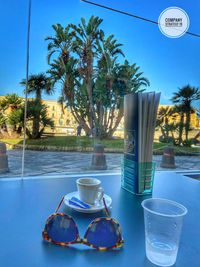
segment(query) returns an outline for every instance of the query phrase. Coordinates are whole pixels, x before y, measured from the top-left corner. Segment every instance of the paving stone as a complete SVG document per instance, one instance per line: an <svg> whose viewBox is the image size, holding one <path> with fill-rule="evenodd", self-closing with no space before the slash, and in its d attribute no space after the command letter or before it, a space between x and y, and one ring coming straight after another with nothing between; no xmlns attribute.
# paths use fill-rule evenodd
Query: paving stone
<svg viewBox="0 0 200 267"><path fill-rule="evenodd" d="M35 151L27 150L25 153L25 175L30 176L45 175L45 174L49 175L73 173L86 172L90 172L90 166L92 157L92 153L76 152L59 152L39 151ZM22 151L18 150L7 150L10 171L5 174L1 174L0 177L15 177L21 175ZM175 160L177 168L174 170L196 170L200 169L200 156L176 156ZM106 157L108 169L108 171L120 171L123 154L106 153ZM153 159L156 163L156 170L171 170L159 167L163 156L158 155L153 157Z"/></svg>

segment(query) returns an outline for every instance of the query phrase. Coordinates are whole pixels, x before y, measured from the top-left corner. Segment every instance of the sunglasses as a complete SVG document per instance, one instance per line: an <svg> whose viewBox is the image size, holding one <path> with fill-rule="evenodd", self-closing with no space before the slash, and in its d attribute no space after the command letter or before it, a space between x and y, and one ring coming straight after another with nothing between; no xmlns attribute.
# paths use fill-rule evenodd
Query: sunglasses
<svg viewBox="0 0 200 267"><path fill-rule="evenodd" d="M63 246L67 246L73 244L83 244L101 251L106 251L112 249L119 248L123 246L124 241L123 241L121 229L119 223L114 219L109 217L109 213L104 197L102 198L105 209L106 217L97 218L91 222L86 231L83 239L81 239L79 233L78 228L76 223L72 217L66 214L62 213L58 213L58 211L63 202L64 198L63 196L54 214L50 215L47 220L44 229L42 233L43 239L53 244Z"/></svg>

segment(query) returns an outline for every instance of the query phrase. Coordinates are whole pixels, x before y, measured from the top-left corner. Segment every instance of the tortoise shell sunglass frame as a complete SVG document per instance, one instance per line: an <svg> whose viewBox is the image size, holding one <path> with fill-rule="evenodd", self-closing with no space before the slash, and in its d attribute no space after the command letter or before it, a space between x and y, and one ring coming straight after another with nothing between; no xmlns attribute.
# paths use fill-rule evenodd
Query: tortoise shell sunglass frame
<svg viewBox="0 0 200 267"><path fill-rule="evenodd" d="M45 227L42 234L44 240L57 245L66 247L72 244L83 244L95 249L103 251L120 248L123 246L124 242L122 235L121 227L117 221L109 216L109 212L104 198L103 196L103 201L105 209L106 217L100 217L93 220L89 225L86 231L83 239L80 237L77 225L73 218L69 215L64 213L57 213L64 200L63 196L56 210L53 214L49 216L46 222ZM69 238L73 240L64 240L60 241L60 234L62 235L63 232L58 234L62 229L65 233L74 236ZM59 237L57 241L56 238L57 233ZM55 228L52 235L53 226Z"/></svg>

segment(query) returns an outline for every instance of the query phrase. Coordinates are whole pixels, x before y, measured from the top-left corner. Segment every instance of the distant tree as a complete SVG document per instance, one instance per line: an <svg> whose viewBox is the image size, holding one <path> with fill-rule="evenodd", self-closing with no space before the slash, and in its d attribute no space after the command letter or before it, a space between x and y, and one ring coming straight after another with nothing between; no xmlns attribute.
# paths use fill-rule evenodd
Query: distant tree
<svg viewBox="0 0 200 267"><path fill-rule="evenodd" d="M174 107L168 106L164 107L161 107L158 112L157 118L157 122L156 124L157 128L160 128L162 135L162 139L166 142L170 141L171 139L169 135L170 132L172 137L174 140L174 132L177 128L176 124L174 122L170 123L170 118L174 118L173 117L175 113Z"/></svg>
<svg viewBox="0 0 200 267"><path fill-rule="evenodd" d="M31 93L35 94L35 98L38 102L41 101L42 97L42 93L49 95L50 95L54 93L54 89L52 81L45 73L38 73L40 74L31 75L29 76L28 81L28 94L32 94ZM24 79L19 83L25 87L26 85L26 80Z"/></svg>
<svg viewBox="0 0 200 267"><path fill-rule="evenodd" d="M35 94L35 98L33 102L31 102L31 106L34 103L35 106L34 111L31 116L32 118L33 124L32 128L33 127L32 131L31 138L35 139L40 138L41 135L40 124L42 120L42 114L45 109L44 105L42 105L42 93L44 93L48 95L51 95L54 91L54 89L52 81L45 73L39 73L41 74L34 75L30 75L28 79L28 94L34 93ZM26 86L26 81L24 78L21 82L21 85Z"/></svg>
<svg viewBox="0 0 200 267"><path fill-rule="evenodd" d="M178 92L175 92L173 97L172 98L172 102L176 104L179 108L181 110L182 114L185 114L186 120L184 125L185 127L186 142L188 142L189 141L188 136L190 128L190 122L191 112L195 109L193 106L193 102L199 100L200 100L200 92L199 88L195 87L193 87L188 84L188 85L185 86L181 88L179 88Z"/></svg>
<svg viewBox="0 0 200 267"><path fill-rule="evenodd" d="M37 102L34 100L29 100L27 103L27 114L26 133L29 139L41 138L42 134L43 134L46 127L50 127L50 128L54 129L54 121L50 118L48 117L47 106L41 103L42 102ZM36 136L36 133L34 129L34 123L36 115L38 116L39 113L39 129Z"/></svg>
<svg viewBox="0 0 200 267"><path fill-rule="evenodd" d="M24 125L24 101L18 95L14 94L9 94L0 100L0 133L2 137L11 138L15 138L20 136L22 132ZM26 133L29 138L35 138L35 133L33 127L35 118L39 113L39 131L37 135L38 138L41 137L44 131L45 127L49 127L54 128L54 123L47 115L47 106L41 103L34 100L28 100L27 105L27 114Z"/></svg>
<svg viewBox="0 0 200 267"><path fill-rule="evenodd" d="M184 144L183 143L183 134L185 125L184 118L184 105L183 107L180 103L179 105L175 105L174 110L177 115L178 113L179 118L179 122L177 122L178 139L178 140L177 144L180 145Z"/></svg>
<svg viewBox="0 0 200 267"><path fill-rule="evenodd" d="M16 94L9 94L0 100L0 132L3 137L17 137L21 134L23 122L23 102L21 98Z"/></svg>

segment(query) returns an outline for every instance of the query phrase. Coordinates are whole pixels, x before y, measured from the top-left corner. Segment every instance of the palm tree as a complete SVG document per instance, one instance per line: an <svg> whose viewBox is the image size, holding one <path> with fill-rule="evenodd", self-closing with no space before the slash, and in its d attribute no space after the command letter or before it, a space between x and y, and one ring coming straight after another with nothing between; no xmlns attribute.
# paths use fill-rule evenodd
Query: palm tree
<svg viewBox="0 0 200 267"><path fill-rule="evenodd" d="M54 122L50 117L49 119L47 111L47 107L46 105L41 103L41 102L36 103L36 101L34 100L28 100L27 105L27 122L26 132L27 136L31 139L40 138L42 135L44 131L45 127L49 127L53 129L54 127ZM33 126L34 126L35 122L35 117L38 116L39 113L39 129L37 133L36 132ZM23 112L24 114L24 109Z"/></svg>
<svg viewBox="0 0 200 267"><path fill-rule="evenodd" d="M143 73L139 72L139 68L136 64L130 65L126 59L123 64L119 64L118 61L119 56L125 56L121 48L122 44L117 41L114 37L114 35L110 35L106 38L103 32L101 34L101 38L97 40L98 47L97 56L98 61L97 66L95 70L96 81L94 89L94 94L96 91L96 97L94 101L96 108L98 127L99 133L105 137L111 137L118 126L123 116L123 96L128 93L133 93L141 89L142 85L145 87L149 86L149 81L143 77Z"/></svg>
<svg viewBox="0 0 200 267"><path fill-rule="evenodd" d="M64 106L64 102L69 107L77 123L82 125L87 135L88 134L90 133L90 129L87 124L86 118L86 114L85 109L87 105L88 100L86 96L84 97L83 98L84 94L83 94L79 97L78 95L80 94L81 90L84 90L81 85L79 81L79 71L77 67L77 60L72 57L70 57L68 61L65 65L60 57L58 59L54 59L52 63L50 64L50 68L48 72L54 80L54 83L59 82L62 84L62 90L61 95L59 99L59 103L61 104L63 110ZM78 101L78 106L77 103L77 99Z"/></svg>
<svg viewBox="0 0 200 267"><path fill-rule="evenodd" d="M175 131L175 125L174 123L170 123L169 118L174 116L175 112L175 110L174 108L170 106L165 106L167 107L161 107L158 112L157 119L157 127L159 127L161 131L163 137L167 142L171 139L169 137L169 133L170 131L172 135L173 138L174 136L174 134L172 134L173 131Z"/></svg>
<svg viewBox="0 0 200 267"><path fill-rule="evenodd" d="M179 116L179 122L177 123L178 135L178 145L182 145L183 143L183 133L185 124L184 119L184 114L185 108L184 110L184 105L178 104L180 105L175 105L174 110L175 114L178 114Z"/></svg>
<svg viewBox="0 0 200 267"><path fill-rule="evenodd" d="M36 100L41 101L42 95L42 93L44 93L48 95L51 95L54 91L52 80L44 73L40 73L35 75L30 75L28 79L28 94L35 93L35 99L38 99ZM26 85L26 81L27 80L23 79L20 84L24 86Z"/></svg>
<svg viewBox="0 0 200 267"><path fill-rule="evenodd" d="M51 95L54 91L52 79L48 78L46 74L42 73L38 74L29 76L28 83L28 94L35 93L35 106L38 106L38 110L37 107L35 110L33 124L33 131L32 138L34 138L35 139L40 137L39 133L40 131L40 125L41 109L39 108L41 104L42 97L42 93L44 93L48 95ZM24 86L26 85L26 81L24 78L20 84Z"/></svg>
<svg viewBox="0 0 200 267"><path fill-rule="evenodd" d="M3 136L15 137L20 135L22 130L23 121L22 110L22 99L16 94L9 94L0 100L0 132L1 132Z"/></svg>
<svg viewBox="0 0 200 267"><path fill-rule="evenodd" d="M110 138L113 134L117 128L123 116L123 98L125 94L141 91L150 84L148 80L144 76L143 78L143 73L139 71L139 67L135 64L130 64L126 59L124 64L120 64L111 59L108 57L110 62L108 71L106 71L106 68L100 69L98 77L96 81L95 87L95 91L96 95L95 103L101 102L102 112L101 112L104 116L102 125L104 133L103 132L104 137ZM98 115L98 109L97 112Z"/></svg>
<svg viewBox="0 0 200 267"><path fill-rule="evenodd" d="M0 102L0 106L2 110L10 109L9 110L11 111L15 109L16 109L21 106L22 102L22 100L18 95L14 93L15 94L7 94Z"/></svg>
<svg viewBox="0 0 200 267"><path fill-rule="evenodd" d="M199 88L195 87L193 87L188 84L189 85L184 86L181 88L179 88L178 92L175 92L173 98L172 96L172 101L173 103L181 105L182 109L182 112L185 113L186 119L185 126L186 142L188 142L188 136L190 128L190 119L191 113L194 109L193 105L192 105L194 101L200 100L200 92Z"/></svg>
<svg viewBox="0 0 200 267"><path fill-rule="evenodd" d="M93 88L94 101L96 108L96 112L97 118L96 125L97 131L100 136L105 136L108 128L112 129L115 119L115 115L113 111L115 110L117 101L113 101L113 105L109 105L112 101L114 99L114 95L113 84L116 78L115 72L114 70L117 64L118 56L125 56L121 48L122 44L118 43L114 36L115 35L111 35L106 38L103 32L101 34L101 39L97 39L97 43L98 47L96 58L97 58L97 65L94 69L94 75L96 79L94 89Z"/></svg>
<svg viewBox="0 0 200 267"><path fill-rule="evenodd" d="M52 26L52 27L55 33L55 36L48 36L48 37L44 39L49 42L48 45L48 55L47 57L49 65L51 62L52 57L56 54L59 58L61 58L65 66L66 62L67 63L70 56L70 53L72 49L72 35L70 32L70 30L71 28L69 24L66 28L63 28L60 24L56 24Z"/></svg>
<svg viewBox="0 0 200 267"><path fill-rule="evenodd" d="M58 82L62 84L61 100L65 102L70 109L77 123L82 125L87 135L91 134L91 132L97 132L101 135L107 136L111 136L118 125L123 115L122 97L127 93L135 92L143 89L149 85L149 81L143 77L143 73L139 71L139 67L135 64L131 65L126 60L123 65L118 62L118 56L124 56L120 43L115 39L113 35L106 37L100 27L102 19L92 16L87 23L83 17L78 25L71 24L64 28L59 24L52 26L56 34L52 37L47 37L49 56L48 54L50 69L48 72L51 76L55 83Z"/></svg>
<svg viewBox="0 0 200 267"><path fill-rule="evenodd" d="M77 26L73 24L70 25L73 30L72 33L73 37L72 42L73 50L79 57L79 62L80 70L82 74L88 95L90 112L90 128L93 129L96 118L94 106L93 92L94 72L94 59L97 54L98 50L98 41L102 38L103 32L99 27L103 20L98 17L91 16L87 24L84 18L81 18L81 22Z"/></svg>

